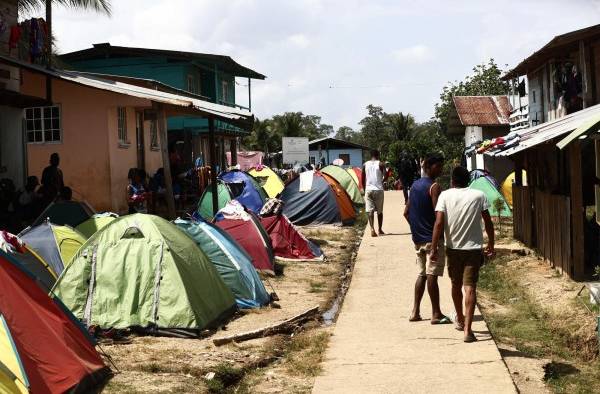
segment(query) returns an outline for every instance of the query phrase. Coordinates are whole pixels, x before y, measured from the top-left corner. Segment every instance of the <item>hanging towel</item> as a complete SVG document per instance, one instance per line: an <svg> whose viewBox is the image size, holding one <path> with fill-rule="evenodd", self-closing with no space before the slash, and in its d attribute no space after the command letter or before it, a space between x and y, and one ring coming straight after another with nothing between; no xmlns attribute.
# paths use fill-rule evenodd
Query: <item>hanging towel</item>
<svg viewBox="0 0 600 394"><path fill-rule="evenodd" d="M312 188L313 179L314 175L314 171L305 171L300 174L299 191L300 192L306 192L311 190Z"/></svg>

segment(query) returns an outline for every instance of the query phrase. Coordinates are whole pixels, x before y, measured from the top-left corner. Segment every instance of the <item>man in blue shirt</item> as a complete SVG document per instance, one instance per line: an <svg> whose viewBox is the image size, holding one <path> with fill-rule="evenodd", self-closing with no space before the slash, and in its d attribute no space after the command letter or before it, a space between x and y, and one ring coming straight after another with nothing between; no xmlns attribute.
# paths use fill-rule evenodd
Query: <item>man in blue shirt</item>
<svg viewBox="0 0 600 394"><path fill-rule="evenodd" d="M435 209L442 188L434 181L443 171L443 158L439 156L429 156L424 163L424 170L425 176L413 183L404 214L410 225L413 241L415 246L418 275L415 285L413 310L409 320L413 322L422 320L420 313L420 305L426 286L432 303L432 313L431 324L448 324L452 322L440 311L438 277L443 275L444 270L443 247L443 242L438 244L438 258L435 262L430 259L434 225L436 220Z"/></svg>

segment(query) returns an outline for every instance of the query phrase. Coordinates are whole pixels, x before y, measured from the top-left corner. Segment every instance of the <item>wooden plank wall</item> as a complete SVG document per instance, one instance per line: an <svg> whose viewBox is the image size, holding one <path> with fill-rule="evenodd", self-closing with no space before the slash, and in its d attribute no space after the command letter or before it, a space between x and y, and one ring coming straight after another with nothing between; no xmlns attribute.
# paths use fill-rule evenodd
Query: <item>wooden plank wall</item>
<svg viewBox="0 0 600 394"><path fill-rule="evenodd" d="M551 194L537 190L535 192L535 223L537 239L537 248L539 252L551 266L557 269L561 272L573 277L574 273L573 261L571 255L571 202L569 198L564 196Z"/></svg>
<svg viewBox="0 0 600 394"><path fill-rule="evenodd" d="M532 213L533 213L529 187L513 185L513 225L514 237L529 247L534 247L533 240L534 240L533 233L533 220Z"/></svg>

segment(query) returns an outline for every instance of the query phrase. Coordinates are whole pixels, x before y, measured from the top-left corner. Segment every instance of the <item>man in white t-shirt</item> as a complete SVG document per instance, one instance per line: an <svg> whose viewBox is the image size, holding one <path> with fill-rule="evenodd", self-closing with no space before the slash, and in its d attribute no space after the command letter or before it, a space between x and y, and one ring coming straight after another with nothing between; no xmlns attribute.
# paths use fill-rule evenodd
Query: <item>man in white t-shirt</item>
<svg viewBox="0 0 600 394"><path fill-rule="evenodd" d="M478 190L468 188L470 177L469 171L462 167L456 167L452 173L452 188L440 194L436 207L436 222L434 227L431 251L431 261L437 261L437 246L443 230L446 248L446 259L449 274L452 284L452 296L457 315L456 328L464 332L464 342L470 343L477 340L471 328L476 302L476 286L479 274L479 270L484 260L484 254L491 257L494 252L494 229L489 212L489 203L484 193ZM483 217L488 240L487 246L483 248L484 239L481 223ZM463 286L465 294L465 312L463 315Z"/></svg>
<svg viewBox="0 0 600 394"><path fill-rule="evenodd" d="M376 238L377 234L374 225L374 211L378 212L378 222L379 236L384 234L382 229L383 217L384 191L384 183L387 177L385 166L379 159L380 155L378 150L371 151L371 159L364 163L361 176L365 191L365 211L367 212L371 229L371 236Z"/></svg>

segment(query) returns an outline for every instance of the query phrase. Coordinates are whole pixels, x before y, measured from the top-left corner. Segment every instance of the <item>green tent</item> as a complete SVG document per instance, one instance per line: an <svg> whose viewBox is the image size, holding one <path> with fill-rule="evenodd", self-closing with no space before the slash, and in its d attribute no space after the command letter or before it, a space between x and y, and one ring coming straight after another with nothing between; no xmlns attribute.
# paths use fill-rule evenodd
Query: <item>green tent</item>
<svg viewBox="0 0 600 394"><path fill-rule="evenodd" d="M498 216L498 212L495 205L495 201L499 199L502 202L503 208L500 216L505 217L511 217L512 215L511 211L505 199L502 195L490 180L486 177L481 177L473 181L472 181L469 187L475 189L482 191L486 196L490 205L489 213L493 216Z"/></svg>
<svg viewBox="0 0 600 394"><path fill-rule="evenodd" d="M198 204L198 212L203 219L210 220L214 217L213 211L212 194L212 187L208 185L201 197L201 198ZM219 210L223 208L231 199L231 194L227 185L219 181L217 185L218 207Z"/></svg>
<svg viewBox="0 0 600 394"><path fill-rule="evenodd" d="M82 246L56 283L53 291L74 314L88 326L97 326L104 329L115 328L142 327L151 331L177 329L196 331L215 326L232 315L236 308L234 296L224 283L215 268L193 240L168 221L153 215L135 214L118 218L95 234Z"/></svg>
<svg viewBox="0 0 600 394"><path fill-rule="evenodd" d="M91 236L104 227L109 224L117 218L118 218L118 215L113 213L104 213L102 214L97 214L93 216L87 220L76 227L76 231L77 230L88 240Z"/></svg>
<svg viewBox="0 0 600 394"><path fill-rule="evenodd" d="M356 205L364 205L364 200L362 196L358 185L350 174L346 170L339 166L333 165L329 165L320 170L322 172L327 174L332 177L346 190L352 201Z"/></svg>

